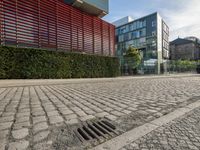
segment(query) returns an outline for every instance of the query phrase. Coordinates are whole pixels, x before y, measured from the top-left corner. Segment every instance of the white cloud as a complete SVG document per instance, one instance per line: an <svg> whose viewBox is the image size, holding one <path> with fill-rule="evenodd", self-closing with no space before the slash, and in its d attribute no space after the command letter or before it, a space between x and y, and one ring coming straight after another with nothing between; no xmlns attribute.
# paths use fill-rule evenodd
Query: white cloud
<svg viewBox="0 0 200 150"><path fill-rule="evenodd" d="M182 0L181 2L178 0L176 0L178 1L173 3L179 5L179 8L170 8L172 9L165 7L167 8L160 9L160 10L167 22L170 28L170 40L172 40L178 37L178 36L182 37L189 36L196 36L200 38L200 0Z"/></svg>
<svg viewBox="0 0 200 150"><path fill-rule="evenodd" d="M134 17L135 18L139 18L141 17L157 11L159 12L168 25L170 29L170 40L173 40L178 37L195 36L199 38L200 38L200 0L141 0L141 5L139 5L139 3L132 10L129 6L130 9L121 10L121 11L118 10L114 12L111 12L114 14L110 14L111 16L107 18L111 22L112 22L123 17L130 15ZM134 3L136 4L133 0L127 0L125 4L127 5L129 4L133 4L133 8L134 7ZM146 5L143 4L145 3Z"/></svg>

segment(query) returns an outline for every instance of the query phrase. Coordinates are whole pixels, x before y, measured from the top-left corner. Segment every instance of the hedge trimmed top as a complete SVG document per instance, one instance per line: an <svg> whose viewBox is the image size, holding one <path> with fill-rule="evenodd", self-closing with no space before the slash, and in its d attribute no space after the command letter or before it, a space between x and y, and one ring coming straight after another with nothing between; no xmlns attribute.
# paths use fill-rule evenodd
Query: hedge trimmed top
<svg viewBox="0 0 200 150"><path fill-rule="evenodd" d="M52 78L50 79L69 78L86 78L109 77L115 77L120 74L119 69L119 60L115 57L109 57L93 55L84 54L76 53L68 53L53 51L35 49L17 48L9 47L0 47L0 78L3 79L39 79L39 78L43 79L47 79Z"/></svg>

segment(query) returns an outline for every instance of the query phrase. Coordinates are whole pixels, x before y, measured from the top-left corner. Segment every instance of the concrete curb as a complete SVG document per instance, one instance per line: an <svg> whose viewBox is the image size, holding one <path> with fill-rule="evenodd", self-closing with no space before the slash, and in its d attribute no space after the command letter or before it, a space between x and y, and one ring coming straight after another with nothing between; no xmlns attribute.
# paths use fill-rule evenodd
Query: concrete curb
<svg viewBox="0 0 200 150"><path fill-rule="evenodd" d="M0 80L0 88L7 87L11 87L28 86L45 85L51 85L68 84L72 84L89 83L106 82L112 82L117 80L118 81L123 81L133 79L150 79L167 78L172 78L189 77L200 77L200 75L196 74L170 74L166 75L159 75L141 76L125 77L107 78L95 78L77 79L26 79L12 80L14 79L8 80Z"/></svg>
<svg viewBox="0 0 200 150"><path fill-rule="evenodd" d="M178 118L182 116L196 108L200 107L200 101L198 101L178 109L164 116L150 122L138 127L131 130L121 135L110 140L95 147L90 150L117 150L131 143L147 134L161 126L162 126L173 121L173 120Z"/></svg>

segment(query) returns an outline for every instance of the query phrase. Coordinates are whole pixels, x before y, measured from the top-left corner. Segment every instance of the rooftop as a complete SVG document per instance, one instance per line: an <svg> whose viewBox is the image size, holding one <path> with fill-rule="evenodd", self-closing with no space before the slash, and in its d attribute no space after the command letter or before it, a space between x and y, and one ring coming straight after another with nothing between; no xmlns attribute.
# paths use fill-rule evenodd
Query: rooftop
<svg viewBox="0 0 200 150"><path fill-rule="evenodd" d="M185 44L194 43L195 41L189 39L183 38L185 39L181 38L178 38L173 41L169 43L171 44L174 45L180 45Z"/></svg>
<svg viewBox="0 0 200 150"><path fill-rule="evenodd" d="M144 16L140 18L129 20L129 22L127 22L118 26L117 27L117 28L125 25L131 23L145 18L153 15L160 14L157 12L153 12L155 13L152 13L148 15ZM128 17L131 17L129 16L125 17L124 17L113 22L114 26L115 24L115 23Z"/></svg>
<svg viewBox="0 0 200 150"><path fill-rule="evenodd" d="M63 1L67 4L73 5L72 6L77 8L87 13L95 16L102 17L108 14L109 8L109 0L94 0L96 1L92 0L65 0Z"/></svg>

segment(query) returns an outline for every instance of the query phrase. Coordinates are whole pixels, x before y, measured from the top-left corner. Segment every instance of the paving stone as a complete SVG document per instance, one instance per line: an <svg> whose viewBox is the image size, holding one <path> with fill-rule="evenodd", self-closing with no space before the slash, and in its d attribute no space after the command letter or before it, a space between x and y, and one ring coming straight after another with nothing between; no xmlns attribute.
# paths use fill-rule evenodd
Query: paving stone
<svg viewBox="0 0 200 150"><path fill-rule="evenodd" d="M6 150L7 140L5 137L4 139L0 139L0 150Z"/></svg>
<svg viewBox="0 0 200 150"><path fill-rule="evenodd" d="M31 126L30 122L23 122L19 123L15 123L13 128L15 129L19 129L28 128Z"/></svg>
<svg viewBox="0 0 200 150"><path fill-rule="evenodd" d="M131 111L137 111L138 109L134 107L128 107L127 109Z"/></svg>
<svg viewBox="0 0 200 150"><path fill-rule="evenodd" d="M79 117L75 114L69 114L71 115L66 115L65 118L66 120L70 119L74 119Z"/></svg>
<svg viewBox="0 0 200 150"><path fill-rule="evenodd" d="M34 133L39 132L39 131L48 129L48 126L46 122L39 122L41 123L36 123L38 124L34 125L33 130Z"/></svg>
<svg viewBox="0 0 200 150"><path fill-rule="evenodd" d="M58 111L49 111L51 112L47 112L47 114L49 117L52 116L58 116L59 115Z"/></svg>
<svg viewBox="0 0 200 150"><path fill-rule="evenodd" d="M180 107L185 106L198 100L200 97L199 89L200 85L200 78L197 76L182 77L180 78L167 76L169 77L152 77L132 78L120 79L113 79L109 82L98 79L98 82L82 82L76 81L77 83L64 84L45 85L17 87L5 87L6 91L0 94L0 130L2 138L6 140L6 143L11 143L13 139L7 137L7 131L9 131L14 122L13 130L26 128L31 129L31 134L25 138L32 144L34 143L32 149L35 143L33 141L35 134L50 129L49 133L53 131L58 125L67 124L72 124L97 117L105 117L118 123L119 122L123 129L126 130L136 127L168 113ZM200 137L198 131L192 131L196 127L194 123L199 118L194 118L181 123L185 126L180 126L175 129L172 127L173 133L171 130L167 130L165 134L160 131L158 136L152 136L159 138L161 134L163 138L167 138L170 142L169 147L176 148L178 144L173 143L181 143L182 145L181 149L189 149L188 144L192 150L199 145ZM138 147L141 149L145 149L153 145L143 143ZM42 122L50 123L49 128L45 125L41 127ZM179 134L184 133L188 130L188 136L180 135ZM43 140L35 145L43 145L45 140ZM163 144L156 141L157 147L153 147L154 149L158 149L159 144ZM32 131L35 126L37 132ZM167 143L163 143L164 149ZM151 141L150 136L147 141ZM188 126L184 124L188 122ZM141 140L145 142L145 138ZM177 142L176 138L180 140ZM54 82L51 79L50 82ZM16 142L20 142L17 139ZM180 144L178 148L180 149Z"/></svg>
<svg viewBox="0 0 200 150"><path fill-rule="evenodd" d="M49 119L50 124L54 125L52 124L62 123L63 122L63 118L60 116L53 116L49 117Z"/></svg>
<svg viewBox="0 0 200 150"><path fill-rule="evenodd" d="M105 110L103 111L109 112L113 110L112 108L107 107L102 109Z"/></svg>
<svg viewBox="0 0 200 150"><path fill-rule="evenodd" d="M83 111L77 111L76 114L81 117L86 116L88 115Z"/></svg>
<svg viewBox="0 0 200 150"><path fill-rule="evenodd" d="M14 116L9 116L5 117L1 117L0 119L0 123L5 122L10 122L14 120Z"/></svg>
<svg viewBox="0 0 200 150"><path fill-rule="evenodd" d="M36 116L38 117L33 117L33 124L35 124L41 122L45 122L47 120L45 116Z"/></svg>
<svg viewBox="0 0 200 150"><path fill-rule="evenodd" d="M3 122L5 123L0 123L0 131L3 130L10 128L11 128L11 127L13 123L14 122Z"/></svg>
<svg viewBox="0 0 200 150"><path fill-rule="evenodd" d="M27 113L22 112L21 113L17 113L16 117L18 118L26 116L30 116L30 113L25 112Z"/></svg>
<svg viewBox="0 0 200 150"><path fill-rule="evenodd" d="M126 110L121 111L126 114L128 114L132 113L132 111Z"/></svg>
<svg viewBox="0 0 200 150"><path fill-rule="evenodd" d="M153 110L149 109L145 111L152 113L157 113L159 111L155 110Z"/></svg>
<svg viewBox="0 0 200 150"><path fill-rule="evenodd" d="M64 110L61 110L61 113L64 115L73 114L73 111L72 111L68 109Z"/></svg>
<svg viewBox="0 0 200 150"><path fill-rule="evenodd" d="M67 124L70 125L76 124L80 122L79 120L75 118L76 119L70 119L64 122Z"/></svg>
<svg viewBox="0 0 200 150"><path fill-rule="evenodd" d="M29 141L23 140L22 141L14 142L10 143L9 146L8 150L26 150L27 149L29 145Z"/></svg>
<svg viewBox="0 0 200 150"><path fill-rule="evenodd" d="M27 128L23 128L18 130L13 130L12 133L13 138L18 139L22 139L29 135L29 132Z"/></svg>
<svg viewBox="0 0 200 150"><path fill-rule="evenodd" d="M111 115L112 114L119 117L125 115L125 114L118 111L111 111Z"/></svg>
<svg viewBox="0 0 200 150"><path fill-rule="evenodd" d="M98 117L102 118L110 114L106 112L101 112L103 113L98 113L94 115L97 117Z"/></svg>
<svg viewBox="0 0 200 150"><path fill-rule="evenodd" d="M90 120L95 118L95 116L91 115L86 115L88 116L81 117L80 120L83 121Z"/></svg>
<svg viewBox="0 0 200 150"><path fill-rule="evenodd" d="M81 108L77 107L71 107L70 109L76 112L79 111L81 111Z"/></svg>
<svg viewBox="0 0 200 150"><path fill-rule="evenodd" d="M0 131L0 141L2 139L6 139L6 138L9 134L9 130L4 130Z"/></svg>
<svg viewBox="0 0 200 150"><path fill-rule="evenodd" d="M46 113L42 110L43 111L35 111L33 112L33 116L44 116L45 114Z"/></svg>
<svg viewBox="0 0 200 150"><path fill-rule="evenodd" d="M200 135L199 125L200 117L200 108L198 108L177 119L166 125L164 125L156 129L148 134L125 146L121 149L120 150L124 149L123 148L128 149L129 149L130 144L133 148L131 149L138 149L136 150L145 149L149 150L152 149L162 150L165 149L179 149L196 150L200 149L199 139L197 135Z"/></svg>
<svg viewBox="0 0 200 150"><path fill-rule="evenodd" d="M106 116L104 117L110 120L113 121L117 119L117 117L113 115L107 115L109 116Z"/></svg>
<svg viewBox="0 0 200 150"><path fill-rule="evenodd" d="M34 144L33 149L34 150L53 150L52 147L53 142L51 141L46 141L48 142L45 141L41 143L38 143Z"/></svg>
<svg viewBox="0 0 200 150"><path fill-rule="evenodd" d="M16 119L16 123L27 122L29 121L29 116L23 116L25 117L21 117Z"/></svg>
<svg viewBox="0 0 200 150"><path fill-rule="evenodd" d="M92 115L96 113L95 111L91 110L87 110L85 111L88 115Z"/></svg>
<svg viewBox="0 0 200 150"><path fill-rule="evenodd" d="M2 117L6 117L13 116L15 115L16 111L13 110L12 112L4 112L2 115Z"/></svg>
<svg viewBox="0 0 200 150"><path fill-rule="evenodd" d="M47 138L50 132L48 131L42 131L40 132L35 135L34 136L34 142L38 142L43 140Z"/></svg>

